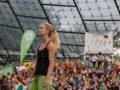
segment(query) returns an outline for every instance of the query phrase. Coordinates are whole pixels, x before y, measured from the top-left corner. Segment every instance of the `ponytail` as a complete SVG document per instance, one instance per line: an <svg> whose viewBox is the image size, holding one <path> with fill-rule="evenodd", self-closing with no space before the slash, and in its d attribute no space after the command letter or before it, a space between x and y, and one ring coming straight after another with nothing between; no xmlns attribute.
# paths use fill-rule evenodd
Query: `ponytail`
<svg viewBox="0 0 120 90"><path fill-rule="evenodd" d="M49 38L50 36L52 41L58 49L59 47L60 49L60 41L57 31L53 29L52 25L46 22L43 22L45 23L41 23L45 25L47 31L48 29L50 31L48 35Z"/></svg>
<svg viewBox="0 0 120 90"><path fill-rule="evenodd" d="M58 34L56 30L55 29L52 33L51 39L54 44L55 44L57 48L60 48L60 40Z"/></svg>

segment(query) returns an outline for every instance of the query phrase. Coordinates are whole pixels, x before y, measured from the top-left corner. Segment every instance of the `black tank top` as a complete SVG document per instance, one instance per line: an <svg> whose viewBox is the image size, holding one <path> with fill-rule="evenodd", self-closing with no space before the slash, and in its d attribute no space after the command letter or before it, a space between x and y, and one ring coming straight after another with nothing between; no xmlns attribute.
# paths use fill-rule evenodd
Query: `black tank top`
<svg viewBox="0 0 120 90"><path fill-rule="evenodd" d="M47 43L47 44L45 48L43 50L39 50L38 48L37 57L38 59L36 68L35 75L45 75L46 77L47 73L47 72L49 64L49 57L48 53L47 46L51 40Z"/></svg>

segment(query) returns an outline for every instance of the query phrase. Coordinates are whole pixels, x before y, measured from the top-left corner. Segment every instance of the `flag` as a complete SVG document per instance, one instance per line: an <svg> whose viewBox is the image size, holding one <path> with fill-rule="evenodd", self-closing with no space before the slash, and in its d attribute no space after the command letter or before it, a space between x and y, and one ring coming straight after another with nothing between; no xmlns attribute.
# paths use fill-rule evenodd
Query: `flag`
<svg viewBox="0 0 120 90"><path fill-rule="evenodd" d="M108 36L106 35L104 35L104 40L108 40Z"/></svg>
<svg viewBox="0 0 120 90"><path fill-rule="evenodd" d="M32 30L28 30L26 31L25 31L23 35L21 40L20 53L20 61L21 63L28 50L34 39L36 35L34 31Z"/></svg>

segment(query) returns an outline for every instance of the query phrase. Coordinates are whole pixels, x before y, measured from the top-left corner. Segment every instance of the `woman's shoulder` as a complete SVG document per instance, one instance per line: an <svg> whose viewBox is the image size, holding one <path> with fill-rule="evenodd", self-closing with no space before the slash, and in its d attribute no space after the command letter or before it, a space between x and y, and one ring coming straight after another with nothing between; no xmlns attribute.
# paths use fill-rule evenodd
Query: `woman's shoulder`
<svg viewBox="0 0 120 90"><path fill-rule="evenodd" d="M52 41L50 41L47 46L47 48L46 46L47 50L51 51L55 51L56 52L57 51L57 47L55 45Z"/></svg>
<svg viewBox="0 0 120 90"><path fill-rule="evenodd" d="M51 41L50 41L47 46L49 48L56 48L55 44Z"/></svg>

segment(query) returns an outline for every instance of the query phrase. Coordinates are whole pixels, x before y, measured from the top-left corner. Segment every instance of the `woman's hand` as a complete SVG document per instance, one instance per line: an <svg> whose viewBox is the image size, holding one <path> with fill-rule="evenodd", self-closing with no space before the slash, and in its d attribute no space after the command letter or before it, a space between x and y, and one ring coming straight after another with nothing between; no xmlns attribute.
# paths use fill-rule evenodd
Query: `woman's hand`
<svg viewBox="0 0 120 90"><path fill-rule="evenodd" d="M45 79L43 83L43 87L47 87L49 84L49 79Z"/></svg>
<svg viewBox="0 0 120 90"><path fill-rule="evenodd" d="M26 84L27 86L31 83L32 79L31 78L27 78Z"/></svg>

